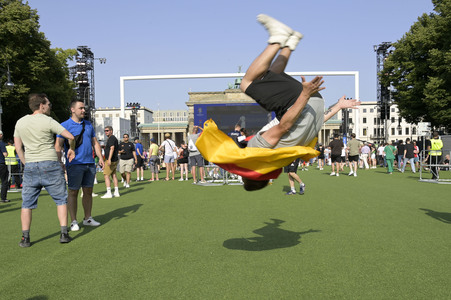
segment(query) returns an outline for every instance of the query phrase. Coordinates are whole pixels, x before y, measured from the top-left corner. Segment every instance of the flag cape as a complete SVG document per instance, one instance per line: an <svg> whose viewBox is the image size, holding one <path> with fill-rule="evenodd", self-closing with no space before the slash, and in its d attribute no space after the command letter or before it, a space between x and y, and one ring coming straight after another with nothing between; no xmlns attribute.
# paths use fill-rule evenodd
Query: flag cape
<svg viewBox="0 0 451 300"><path fill-rule="evenodd" d="M238 147L234 141L227 135L219 129L213 120L209 120L204 123L204 130L196 142L196 146L205 159L232 173L254 180L264 180L277 178L281 172L283 167L288 165L296 159L300 158L306 161L319 155L319 152L312 148L316 143L316 138L312 143L306 147L302 146L288 147L275 149L247 147L243 148Z"/></svg>

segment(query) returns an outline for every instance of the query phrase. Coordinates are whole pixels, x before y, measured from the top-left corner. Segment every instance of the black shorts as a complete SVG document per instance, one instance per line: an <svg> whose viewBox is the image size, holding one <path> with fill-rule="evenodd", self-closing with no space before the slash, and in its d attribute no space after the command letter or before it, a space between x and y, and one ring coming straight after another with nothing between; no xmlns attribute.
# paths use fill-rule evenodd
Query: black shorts
<svg viewBox="0 0 451 300"><path fill-rule="evenodd" d="M275 112L277 119L278 117L279 121L288 108L292 106L298 98L302 91L302 83L285 73L281 73L279 74L269 71L260 79L254 80L248 87L245 92L245 93L251 97L262 107L269 112Z"/></svg>
<svg viewBox="0 0 451 300"><path fill-rule="evenodd" d="M144 163L143 165L144 162L141 156L137 155L137 159L136 168L140 168L143 167Z"/></svg>
<svg viewBox="0 0 451 300"><path fill-rule="evenodd" d="M359 158L359 155L352 155L354 156L349 156L348 158L350 162L358 162Z"/></svg>
<svg viewBox="0 0 451 300"><path fill-rule="evenodd" d="M337 154L332 154L331 157L332 163L339 163L343 162L341 160L341 154L335 155Z"/></svg>
<svg viewBox="0 0 451 300"><path fill-rule="evenodd" d="M297 159L289 165L284 167L284 172L287 173L293 172L296 173L300 162L300 159Z"/></svg>

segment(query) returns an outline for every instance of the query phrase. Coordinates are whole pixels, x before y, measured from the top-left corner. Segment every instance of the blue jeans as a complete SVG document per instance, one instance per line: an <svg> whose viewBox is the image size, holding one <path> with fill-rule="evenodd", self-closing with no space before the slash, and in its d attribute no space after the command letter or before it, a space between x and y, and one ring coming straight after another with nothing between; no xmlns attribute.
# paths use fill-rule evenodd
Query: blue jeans
<svg viewBox="0 0 451 300"><path fill-rule="evenodd" d="M44 161L40 162L29 162L25 164L23 178L22 201L23 199L22 208L33 209L37 207L37 203L42 187L44 187L57 205L65 205L67 202L67 195L66 184L63 170L59 162L55 161Z"/></svg>
<svg viewBox="0 0 451 300"><path fill-rule="evenodd" d="M409 161L411 165L412 172L415 173L415 167L414 158L404 158L403 163L402 172L406 171L405 170L405 166L406 168L407 161Z"/></svg>

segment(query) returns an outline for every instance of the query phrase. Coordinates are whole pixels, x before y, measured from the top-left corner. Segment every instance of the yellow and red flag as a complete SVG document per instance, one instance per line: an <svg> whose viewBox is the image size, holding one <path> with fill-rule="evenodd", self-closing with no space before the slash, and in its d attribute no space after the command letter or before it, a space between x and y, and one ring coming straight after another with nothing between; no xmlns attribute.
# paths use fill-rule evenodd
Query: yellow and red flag
<svg viewBox="0 0 451 300"><path fill-rule="evenodd" d="M231 173L255 180L264 180L277 178L281 172L283 167L288 165L296 159L300 158L306 161L319 155L319 152L312 148L316 143L316 139L306 147L302 146L289 147L273 149L248 147L244 148L239 148L231 138L219 129L213 120L209 120L204 123L204 130L196 142L196 146L206 160L215 164Z"/></svg>

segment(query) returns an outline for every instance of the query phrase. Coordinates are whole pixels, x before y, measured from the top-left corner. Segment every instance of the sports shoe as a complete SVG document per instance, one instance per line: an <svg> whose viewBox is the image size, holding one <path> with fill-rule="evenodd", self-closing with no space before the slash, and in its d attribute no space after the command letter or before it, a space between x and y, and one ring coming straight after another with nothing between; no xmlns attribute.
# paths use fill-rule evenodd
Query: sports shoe
<svg viewBox="0 0 451 300"><path fill-rule="evenodd" d="M114 191L114 192L113 196L116 197L120 197L120 195L118 191Z"/></svg>
<svg viewBox="0 0 451 300"><path fill-rule="evenodd" d="M111 192L107 192L105 195L104 195L100 197L105 199L106 198L113 198L113 194Z"/></svg>
<svg viewBox="0 0 451 300"><path fill-rule="evenodd" d="M257 20L265 27L268 32L270 37L267 43L272 44L276 43L281 45L281 47L284 47L287 41L294 31L291 28L277 20L269 16L264 14L257 15Z"/></svg>
<svg viewBox="0 0 451 300"><path fill-rule="evenodd" d="M295 195L296 193L297 192L291 190L284 195Z"/></svg>
<svg viewBox="0 0 451 300"><path fill-rule="evenodd" d="M98 226L102 223L100 223L96 221L91 217L89 217L86 221L84 218L83 223L83 225L86 226Z"/></svg>
<svg viewBox="0 0 451 300"><path fill-rule="evenodd" d="M5 200L1 200L1 202L5 203L9 203L11 201L7 199L3 199Z"/></svg>
<svg viewBox="0 0 451 300"><path fill-rule="evenodd" d="M130 186L127 182L125 185L125 188L130 188Z"/></svg>
<svg viewBox="0 0 451 300"><path fill-rule="evenodd" d="M98 194L94 193L92 193L92 197L95 197L100 196Z"/></svg>
<svg viewBox="0 0 451 300"><path fill-rule="evenodd" d="M339 173L336 173L337 178L339 175Z"/></svg>
<svg viewBox="0 0 451 300"><path fill-rule="evenodd" d="M300 186L300 190L299 192L302 196L304 194L305 190L305 184Z"/></svg>
<svg viewBox="0 0 451 300"><path fill-rule="evenodd" d="M352 170L348 175L348 176L352 176L354 173Z"/></svg>
<svg viewBox="0 0 451 300"><path fill-rule="evenodd" d="M337 173L333 172L329 175L331 176L335 176L336 174Z"/></svg>
<svg viewBox="0 0 451 300"><path fill-rule="evenodd" d="M357 173L354 173L354 177L357 177Z"/></svg>
<svg viewBox="0 0 451 300"><path fill-rule="evenodd" d="M72 231L79 231L80 227L79 229L79 225L77 221L75 220L71 222L70 229Z"/></svg>
<svg viewBox="0 0 451 300"><path fill-rule="evenodd" d="M28 238L26 238L22 236L21 240L19 244L19 246L23 248L28 247L32 246L31 245L29 236Z"/></svg>
<svg viewBox="0 0 451 300"><path fill-rule="evenodd" d="M204 180L202 181L200 181L199 184L203 184L208 183Z"/></svg>
<svg viewBox="0 0 451 300"><path fill-rule="evenodd" d="M298 44L303 37L303 36L300 32L294 31L293 33L288 39L285 44L286 47L289 47L290 50L293 51L295 50Z"/></svg>
<svg viewBox="0 0 451 300"><path fill-rule="evenodd" d="M185 179L181 178L177 181L185 181L183 180Z"/></svg>
<svg viewBox="0 0 451 300"><path fill-rule="evenodd" d="M72 241L72 239L69 235L68 233L61 233L59 242L62 243L68 243Z"/></svg>

